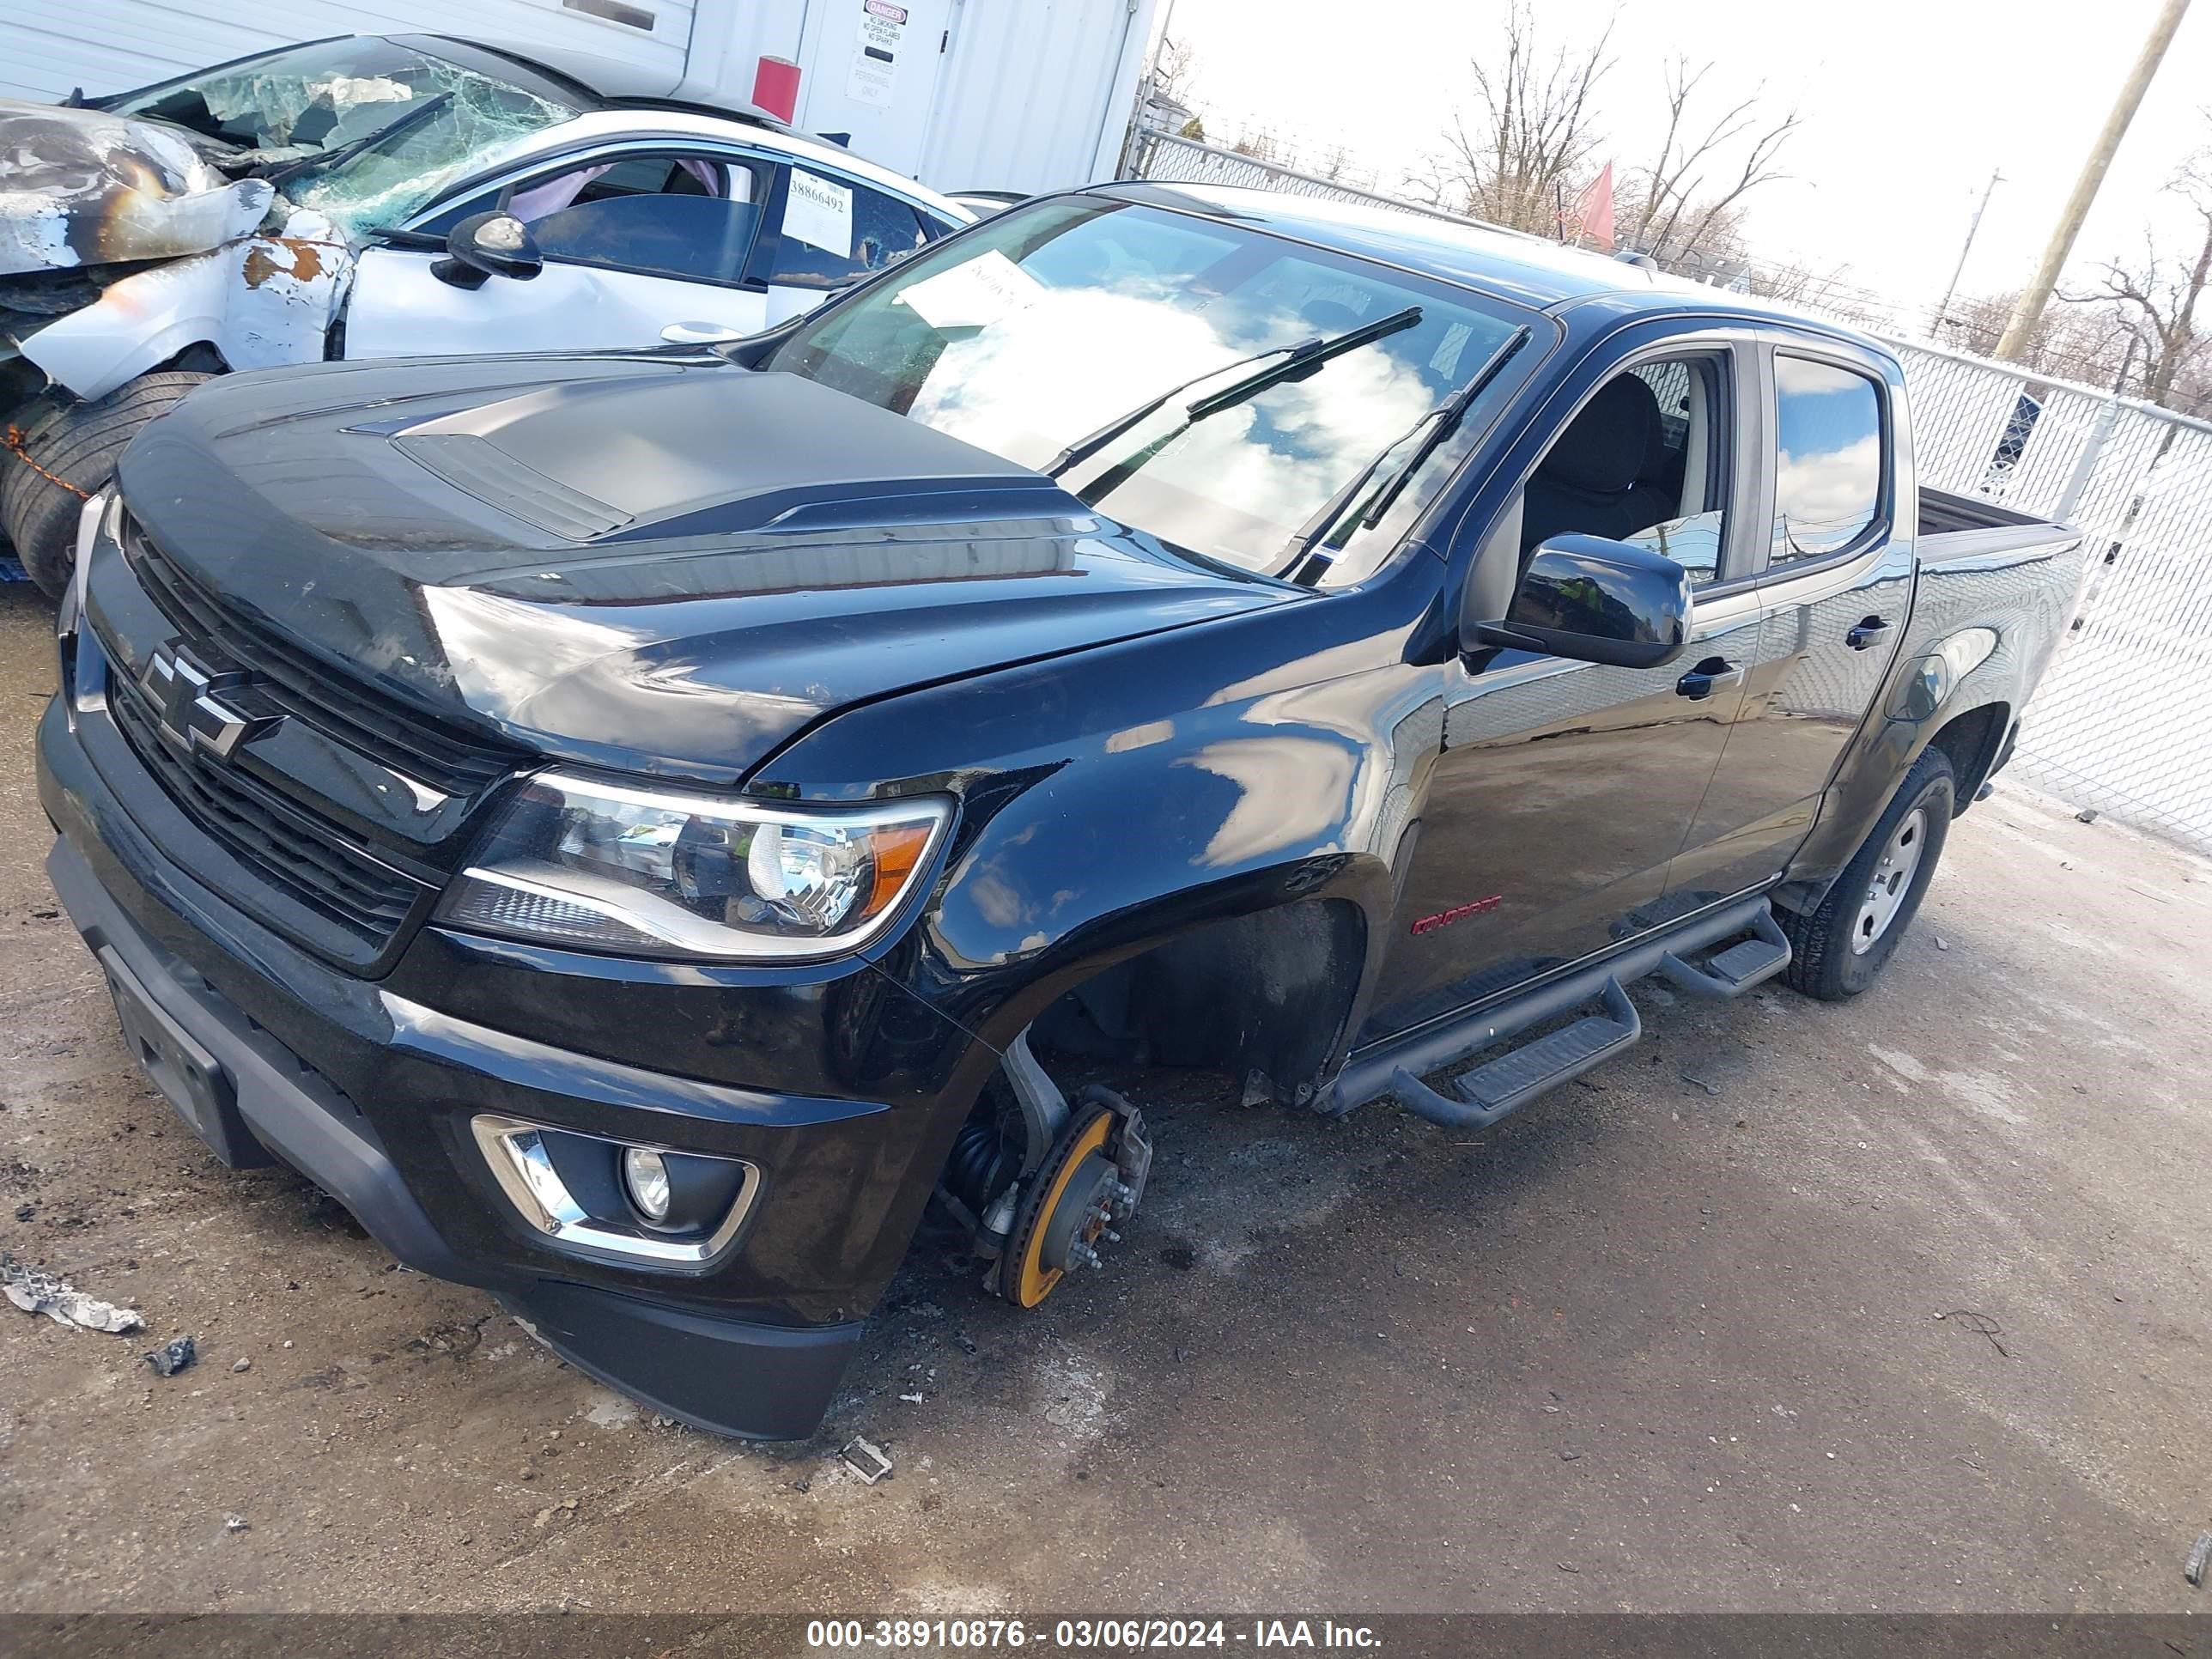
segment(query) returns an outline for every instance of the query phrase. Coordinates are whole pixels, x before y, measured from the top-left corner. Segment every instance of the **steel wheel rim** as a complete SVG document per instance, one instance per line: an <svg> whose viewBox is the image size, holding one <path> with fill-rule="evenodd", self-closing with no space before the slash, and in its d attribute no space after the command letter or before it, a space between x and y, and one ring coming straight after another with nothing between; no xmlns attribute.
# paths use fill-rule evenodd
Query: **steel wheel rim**
<svg viewBox="0 0 2212 1659"><path fill-rule="evenodd" d="M1885 935L1903 907L1924 852L1928 821L1924 809L1916 807L1897 825L1869 880L1865 896L1852 927L1851 944L1854 954L1863 954Z"/></svg>

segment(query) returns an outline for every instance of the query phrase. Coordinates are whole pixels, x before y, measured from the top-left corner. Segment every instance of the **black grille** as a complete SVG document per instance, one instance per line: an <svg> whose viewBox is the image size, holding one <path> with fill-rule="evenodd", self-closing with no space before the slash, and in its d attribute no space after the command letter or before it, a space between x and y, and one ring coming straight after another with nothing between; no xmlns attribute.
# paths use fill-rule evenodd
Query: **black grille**
<svg viewBox="0 0 2212 1659"><path fill-rule="evenodd" d="M317 825L226 767L200 763L176 751L164 738L145 691L119 673L108 680L108 705L118 728L143 764L179 808L200 828L278 890L343 929L375 951L392 939L428 889L334 839L327 827Z"/></svg>
<svg viewBox="0 0 2212 1659"><path fill-rule="evenodd" d="M354 688L336 671L251 623L158 550L132 523L126 526L125 545L132 568L147 596L188 640L212 643L222 654L259 674L265 694L286 713L327 732L380 763L451 796L471 797L512 770L523 757L520 751L484 742Z"/></svg>

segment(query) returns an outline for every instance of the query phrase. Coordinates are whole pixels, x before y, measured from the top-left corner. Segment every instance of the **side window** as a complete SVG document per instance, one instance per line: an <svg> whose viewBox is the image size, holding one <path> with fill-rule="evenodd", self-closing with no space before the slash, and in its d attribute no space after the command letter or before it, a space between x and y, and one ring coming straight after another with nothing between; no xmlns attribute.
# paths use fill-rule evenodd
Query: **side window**
<svg viewBox="0 0 2212 1659"><path fill-rule="evenodd" d="M1556 440L1523 489L1522 539L1523 557L1540 541L1567 532L1589 534L1650 547L1683 565L1698 586L1711 581L1718 574L1726 522L1734 431L1728 412L1726 354L1708 353L1641 363L1604 384Z"/></svg>
<svg viewBox="0 0 2212 1659"><path fill-rule="evenodd" d="M1777 403L1778 471L1771 562L1819 557L1842 551L1861 539L1881 515L1883 478L1883 428L1881 393L1870 376L1834 365L1777 353L1773 360Z"/></svg>
<svg viewBox="0 0 2212 1659"><path fill-rule="evenodd" d="M566 166L453 204L418 228L438 234L472 214L500 205L530 226L540 250L548 258L697 281L738 281L758 226L763 178L752 165L733 160L656 152Z"/></svg>
<svg viewBox="0 0 2212 1659"><path fill-rule="evenodd" d="M790 171L790 185L776 258L768 280L780 286L823 289L840 286L910 255L941 233L914 207L893 196L793 166Z"/></svg>

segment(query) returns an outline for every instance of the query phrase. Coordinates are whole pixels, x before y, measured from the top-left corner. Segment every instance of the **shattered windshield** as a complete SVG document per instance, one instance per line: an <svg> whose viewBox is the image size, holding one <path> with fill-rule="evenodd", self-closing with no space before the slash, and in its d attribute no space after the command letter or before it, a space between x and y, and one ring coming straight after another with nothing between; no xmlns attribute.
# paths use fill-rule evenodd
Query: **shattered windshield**
<svg viewBox="0 0 2212 1659"><path fill-rule="evenodd" d="M226 173L270 177L295 205L320 210L344 230L364 231L396 226L499 146L575 117L579 109L477 70L381 37L358 37L295 47L122 95L105 106L112 112L175 124L201 138L203 154Z"/></svg>

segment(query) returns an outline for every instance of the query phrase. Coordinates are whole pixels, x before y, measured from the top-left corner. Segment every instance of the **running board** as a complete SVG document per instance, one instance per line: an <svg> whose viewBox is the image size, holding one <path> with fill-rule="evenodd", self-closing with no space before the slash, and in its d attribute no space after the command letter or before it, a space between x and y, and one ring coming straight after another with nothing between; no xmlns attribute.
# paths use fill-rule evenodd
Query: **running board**
<svg viewBox="0 0 2212 1659"><path fill-rule="evenodd" d="M1607 1013L1586 1017L1461 1075L1451 1085L1455 1100L1444 1097L1401 1067L1393 1075L1393 1091L1409 1109L1446 1127L1486 1129L1549 1090L1578 1076L1635 1044L1643 1034L1640 1018L1618 979L1608 979L1602 991Z"/></svg>
<svg viewBox="0 0 2212 1659"><path fill-rule="evenodd" d="M1718 1000L1737 998L1784 969L1792 960L1791 946L1769 909L1762 909L1752 921L1753 937L1726 946L1701 963L1692 963L1683 955L1671 950L1661 957L1657 971L1678 989L1698 998Z"/></svg>
<svg viewBox="0 0 2212 1659"><path fill-rule="evenodd" d="M1328 1115L1341 1115L1385 1096L1394 1096L1424 1116L1464 1127L1468 1112L1488 1109L1439 1094L1418 1079L1449 1068L1528 1030L1603 998L1613 1025L1632 1025L1632 1008L1624 1018L1613 998L1626 999L1620 988L1656 971L1672 957L1687 965L1700 951L1717 946L1744 989L1780 969L1781 963L1763 967L1730 954L1747 932L1763 951L1769 951L1768 929L1779 938L1766 893L1761 892L1692 920L1509 997L1423 1024L1373 1042L1355 1053L1315 1106ZM1512 1093L1501 1073L1494 1080L1498 1098ZM1626 1044L1607 1036L1606 1054ZM1546 1066L1547 1084L1565 1080ZM1594 1043L1604 1034L1591 1030L1581 1041ZM1509 1054L1480 1069L1514 1059ZM1553 1058L1566 1060L1564 1043Z"/></svg>

